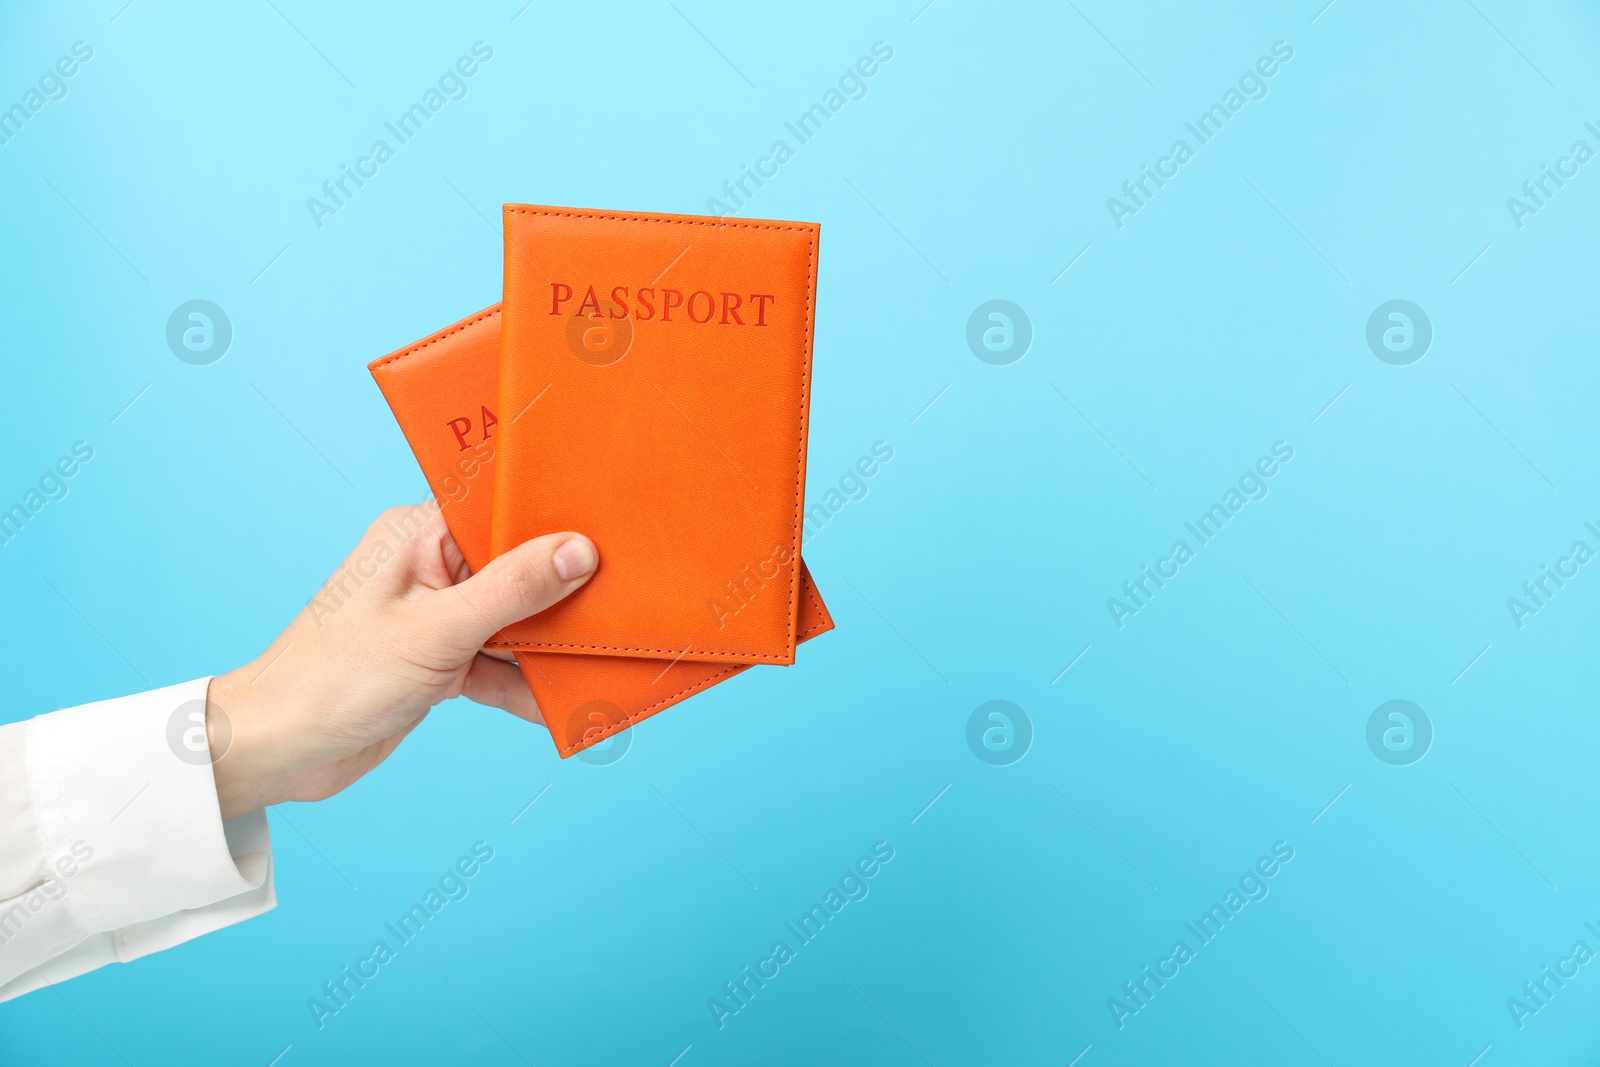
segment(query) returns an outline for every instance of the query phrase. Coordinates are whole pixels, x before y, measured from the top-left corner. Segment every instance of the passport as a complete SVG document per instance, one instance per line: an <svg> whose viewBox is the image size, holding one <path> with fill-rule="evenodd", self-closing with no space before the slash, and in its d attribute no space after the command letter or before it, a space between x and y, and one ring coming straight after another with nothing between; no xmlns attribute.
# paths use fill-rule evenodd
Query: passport
<svg viewBox="0 0 1600 1067"><path fill-rule="evenodd" d="M501 358L501 307L497 304L371 363L369 368L413 452L469 567L476 571L491 559L491 533L497 509L496 477L505 425L499 405ZM513 641L497 641L497 646L512 648L562 758L576 753L749 667L748 663L522 650ZM804 563L796 556L799 592L796 638L803 642L834 627Z"/></svg>
<svg viewBox="0 0 1600 1067"><path fill-rule="evenodd" d="M490 551L494 556L546 531L581 530L598 544L601 566L579 593L499 634L491 647L582 656L655 658L658 670L684 662L792 664L807 602L800 556L819 237L817 224L507 204L504 208L504 280Z"/></svg>

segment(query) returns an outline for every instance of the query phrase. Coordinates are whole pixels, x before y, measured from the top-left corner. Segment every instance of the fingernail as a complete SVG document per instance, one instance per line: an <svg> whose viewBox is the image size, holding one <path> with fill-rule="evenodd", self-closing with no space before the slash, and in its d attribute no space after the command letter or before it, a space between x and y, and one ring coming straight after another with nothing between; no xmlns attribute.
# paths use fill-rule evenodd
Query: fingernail
<svg viewBox="0 0 1600 1067"><path fill-rule="evenodd" d="M571 581L588 575L593 572L597 564L597 554L590 540L580 535L570 539L559 547L553 555L553 564L559 576L565 581Z"/></svg>

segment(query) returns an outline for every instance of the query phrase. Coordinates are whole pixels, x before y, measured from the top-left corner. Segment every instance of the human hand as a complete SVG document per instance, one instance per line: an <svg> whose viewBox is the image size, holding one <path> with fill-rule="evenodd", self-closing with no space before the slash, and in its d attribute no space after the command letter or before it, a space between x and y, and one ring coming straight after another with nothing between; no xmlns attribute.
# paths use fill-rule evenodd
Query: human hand
<svg viewBox="0 0 1600 1067"><path fill-rule="evenodd" d="M438 702L460 695L543 725L533 694L509 655L486 652L482 646L499 629L546 609L586 583L599 563L590 539L575 533L550 534L525 542L471 575L435 501L390 509L377 519L326 586L253 663L213 679L208 690L206 722L223 821L283 800L314 801L337 794L383 761Z"/></svg>

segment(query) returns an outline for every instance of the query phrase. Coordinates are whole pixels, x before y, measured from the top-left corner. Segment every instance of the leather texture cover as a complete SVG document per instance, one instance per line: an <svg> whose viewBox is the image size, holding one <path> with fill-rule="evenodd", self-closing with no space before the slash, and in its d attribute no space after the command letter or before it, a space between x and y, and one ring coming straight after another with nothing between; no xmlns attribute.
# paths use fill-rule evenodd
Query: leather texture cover
<svg viewBox="0 0 1600 1067"><path fill-rule="evenodd" d="M801 625L800 549L819 229L816 224L505 205L505 263L495 507L490 550L497 554L547 530L580 530L597 542L602 563L588 585L562 603L503 632L495 647L720 663L792 663Z"/></svg>
<svg viewBox="0 0 1600 1067"><path fill-rule="evenodd" d="M496 415L500 366L500 305L495 305L368 365L395 416L469 566L477 570L489 560L493 517L496 451L500 421ZM518 651L516 657L563 758L584 749L745 669L747 665L643 658ZM800 571L799 641L833 629L833 623L802 561Z"/></svg>

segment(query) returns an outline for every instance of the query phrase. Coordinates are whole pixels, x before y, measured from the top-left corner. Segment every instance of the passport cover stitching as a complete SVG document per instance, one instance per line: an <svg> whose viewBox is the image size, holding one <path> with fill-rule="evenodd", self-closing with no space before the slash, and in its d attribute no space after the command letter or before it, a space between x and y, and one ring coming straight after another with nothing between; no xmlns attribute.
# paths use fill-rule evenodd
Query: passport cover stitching
<svg viewBox="0 0 1600 1067"><path fill-rule="evenodd" d="M368 371L373 371L440 342L451 336L487 319L500 315L500 308L488 310L461 322L451 329L431 339L418 343L369 364Z"/></svg>

